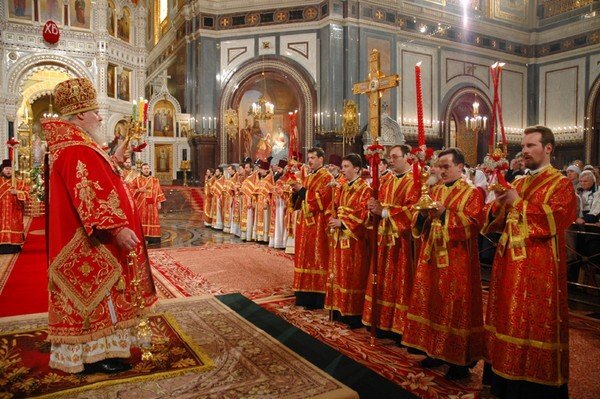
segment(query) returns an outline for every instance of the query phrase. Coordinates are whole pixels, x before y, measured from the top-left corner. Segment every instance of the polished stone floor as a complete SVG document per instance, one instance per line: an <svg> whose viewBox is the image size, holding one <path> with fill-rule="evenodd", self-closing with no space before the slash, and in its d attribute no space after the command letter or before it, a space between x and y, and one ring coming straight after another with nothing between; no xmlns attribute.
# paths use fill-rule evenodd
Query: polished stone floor
<svg viewBox="0 0 600 399"><path fill-rule="evenodd" d="M167 200L159 214L161 225L161 244L156 244L148 245L149 248L187 247L231 243L245 243L242 240L235 236L204 226L201 213L194 211L190 198L179 191L166 189L165 194Z"/></svg>

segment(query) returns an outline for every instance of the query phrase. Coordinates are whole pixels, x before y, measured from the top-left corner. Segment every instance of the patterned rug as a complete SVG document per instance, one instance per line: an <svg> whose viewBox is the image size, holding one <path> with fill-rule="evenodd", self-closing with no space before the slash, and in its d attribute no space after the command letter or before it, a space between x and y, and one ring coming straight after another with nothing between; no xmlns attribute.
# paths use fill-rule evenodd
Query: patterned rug
<svg viewBox="0 0 600 399"><path fill-rule="evenodd" d="M349 357L422 398L448 398L459 399L492 398L489 390L481 385L483 362L479 362L468 380L458 383L449 381L444 378L447 367L424 369L417 364L424 356L408 354L405 349L398 346L392 340L378 339L375 347L369 346L369 334L365 328L350 330L343 324L329 321L326 310L310 311L294 306L294 298L283 299L256 301L264 308ZM600 321L576 315L570 315L570 397L576 399L594 399L600 397L600 363Z"/></svg>
<svg viewBox="0 0 600 399"><path fill-rule="evenodd" d="M154 276L157 287L162 296L166 298L194 296L210 294L214 295L238 292L251 299L293 294L290 287L293 279L293 258L282 251L257 244L223 244L189 248L155 249L149 251Z"/></svg>
<svg viewBox="0 0 600 399"><path fill-rule="evenodd" d="M3 375L0 379L0 398L21 398L35 396L48 398L70 396L77 393L111 385L128 382L138 382L166 378L187 373L205 371L213 367L212 362L202 350L181 331L176 321L168 315L162 314L150 317L150 324L152 332L152 352L153 356L151 360L142 360L140 350L136 347L132 351L131 363L134 367L129 371L117 374L70 374L48 367L50 355L50 344L46 342L47 332L43 327L27 330L20 329L14 332L5 332L8 328L23 327L22 321L3 323L0 338L0 371Z"/></svg>
<svg viewBox="0 0 600 399"><path fill-rule="evenodd" d="M154 378L143 381L139 380L124 379L108 384L97 383L92 391L70 392L62 397L77 398L130 398L134 399L173 398L201 398L212 399L235 398L329 398L333 399L358 398L356 393L303 359L257 328L215 298L182 298L160 301L155 310L159 314L167 314L166 320L177 325L182 337L202 348L215 367L201 371L189 369L190 365L183 361L184 355L178 355L180 367L175 375L156 374ZM0 319L0 334L7 335L14 331L35 331L45 328L47 314L25 316ZM0 345L5 351L0 359L5 365L21 354L6 351L10 343L0 337ZM0 365L0 381L13 381L17 372L6 373ZM179 353L184 350L181 344L172 348L171 352ZM154 357L157 363L168 360L158 356L158 351ZM10 398L9 393L0 393L0 398ZM40 384L43 380L37 379L29 385ZM36 347L31 347L28 352L41 351ZM47 378L48 383L59 377ZM75 381L82 377L70 376ZM5 388L0 388L0 392L6 392ZM144 369L137 364L135 368Z"/></svg>

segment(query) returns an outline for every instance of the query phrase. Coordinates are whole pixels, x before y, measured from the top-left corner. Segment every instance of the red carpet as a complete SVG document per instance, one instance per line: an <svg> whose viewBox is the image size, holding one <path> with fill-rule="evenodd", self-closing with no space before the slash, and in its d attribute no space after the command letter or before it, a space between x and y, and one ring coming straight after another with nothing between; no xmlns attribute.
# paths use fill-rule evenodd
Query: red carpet
<svg viewBox="0 0 600 399"><path fill-rule="evenodd" d="M0 294L0 317L25 314L46 312L48 308L48 292L47 288L48 282L45 237L45 217L37 217L32 220L22 251L18 256L6 283Z"/></svg>
<svg viewBox="0 0 600 399"><path fill-rule="evenodd" d="M172 190L184 193L190 199L190 203L194 212L203 212L203 189L198 187L171 186L162 186L163 193L168 196L167 192ZM168 203L169 198L167 198Z"/></svg>
<svg viewBox="0 0 600 399"><path fill-rule="evenodd" d="M351 330L342 324L328 321L328 313L324 310L309 311L294 305L294 297L268 301L256 301L261 306L319 340L422 398L439 399L437 398L484 399L493 397L486 388L481 385L481 376L484 362L479 362L469 379L453 382L444 378L447 367L428 369L421 368L418 363L424 356L409 354L389 339L379 339L375 348L369 345L369 333L363 328ZM600 397L600 366L598 362L600 355L600 321L588 317L571 314L569 322L570 326L570 366L569 389L570 397L574 399L591 399Z"/></svg>
<svg viewBox="0 0 600 399"><path fill-rule="evenodd" d="M293 278L293 257L281 251L257 244L222 244L188 248L153 249L149 251L154 276L160 293L163 287L169 291L164 297L175 297L205 295L214 295L239 292L251 300L268 297L292 294L291 285Z"/></svg>

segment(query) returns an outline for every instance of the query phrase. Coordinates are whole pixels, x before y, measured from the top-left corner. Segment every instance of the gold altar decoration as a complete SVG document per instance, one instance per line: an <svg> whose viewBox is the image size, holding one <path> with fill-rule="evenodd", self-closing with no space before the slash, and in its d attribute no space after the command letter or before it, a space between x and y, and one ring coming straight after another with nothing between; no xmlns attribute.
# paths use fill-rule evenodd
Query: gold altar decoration
<svg viewBox="0 0 600 399"><path fill-rule="evenodd" d="M231 141L234 141L239 138L239 118L237 110L229 108L225 111L224 116L224 128L225 132Z"/></svg>
<svg viewBox="0 0 600 399"><path fill-rule="evenodd" d="M427 184L427 181L430 175L425 169L426 168L421 168L420 178L421 186L421 195L417 203L413 207L416 211L437 209L440 205L440 203L433 200L429 194L429 188Z"/></svg>
<svg viewBox="0 0 600 399"><path fill-rule="evenodd" d="M354 101L350 100L344 100L344 107L342 115L342 128L341 133L343 140L349 144L354 143L356 137L359 133L358 113L358 109L357 105Z"/></svg>
<svg viewBox="0 0 600 399"><path fill-rule="evenodd" d="M187 173L190 169L190 161L188 160L182 160L180 164L180 169L183 173L183 186L186 187L188 186L187 179Z"/></svg>

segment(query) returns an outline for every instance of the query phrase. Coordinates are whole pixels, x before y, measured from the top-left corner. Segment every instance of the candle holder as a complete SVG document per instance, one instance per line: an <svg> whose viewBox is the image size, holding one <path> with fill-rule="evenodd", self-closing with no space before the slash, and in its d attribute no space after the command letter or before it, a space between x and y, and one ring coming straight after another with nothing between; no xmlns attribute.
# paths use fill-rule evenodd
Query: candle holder
<svg viewBox="0 0 600 399"><path fill-rule="evenodd" d="M509 164L507 158L508 151L506 143L498 142L495 148L491 147L488 154L484 159L483 168L485 173L490 176L491 183L488 187L488 190L502 194L512 187L504 178L502 172L508 169Z"/></svg>
<svg viewBox="0 0 600 399"><path fill-rule="evenodd" d="M188 186L187 177L187 173L190 169L190 161L188 160L182 160L180 164L180 169L183 173L183 186L186 187Z"/></svg>
<svg viewBox="0 0 600 399"><path fill-rule="evenodd" d="M421 195L417 203L413 205L413 209L418 210L416 211L437 209L440 205L440 203L432 199L429 193L429 187L427 183L430 173L423 168L421 168L420 176L421 190Z"/></svg>
<svg viewBox="0 0 600 399"><path fill-rule="evenodd" d="M133 298L132 305L139 309L139 321L135 333L136 340L139 347L142 352L141 359L144 361L150 360L154 357L151 351L152 343L152 333L149 318L144 314L145 304L140 285L142 283L138 272L137 255L134 249L128 254L128 265L133 276L132 282L133 288Z"/></svg>

